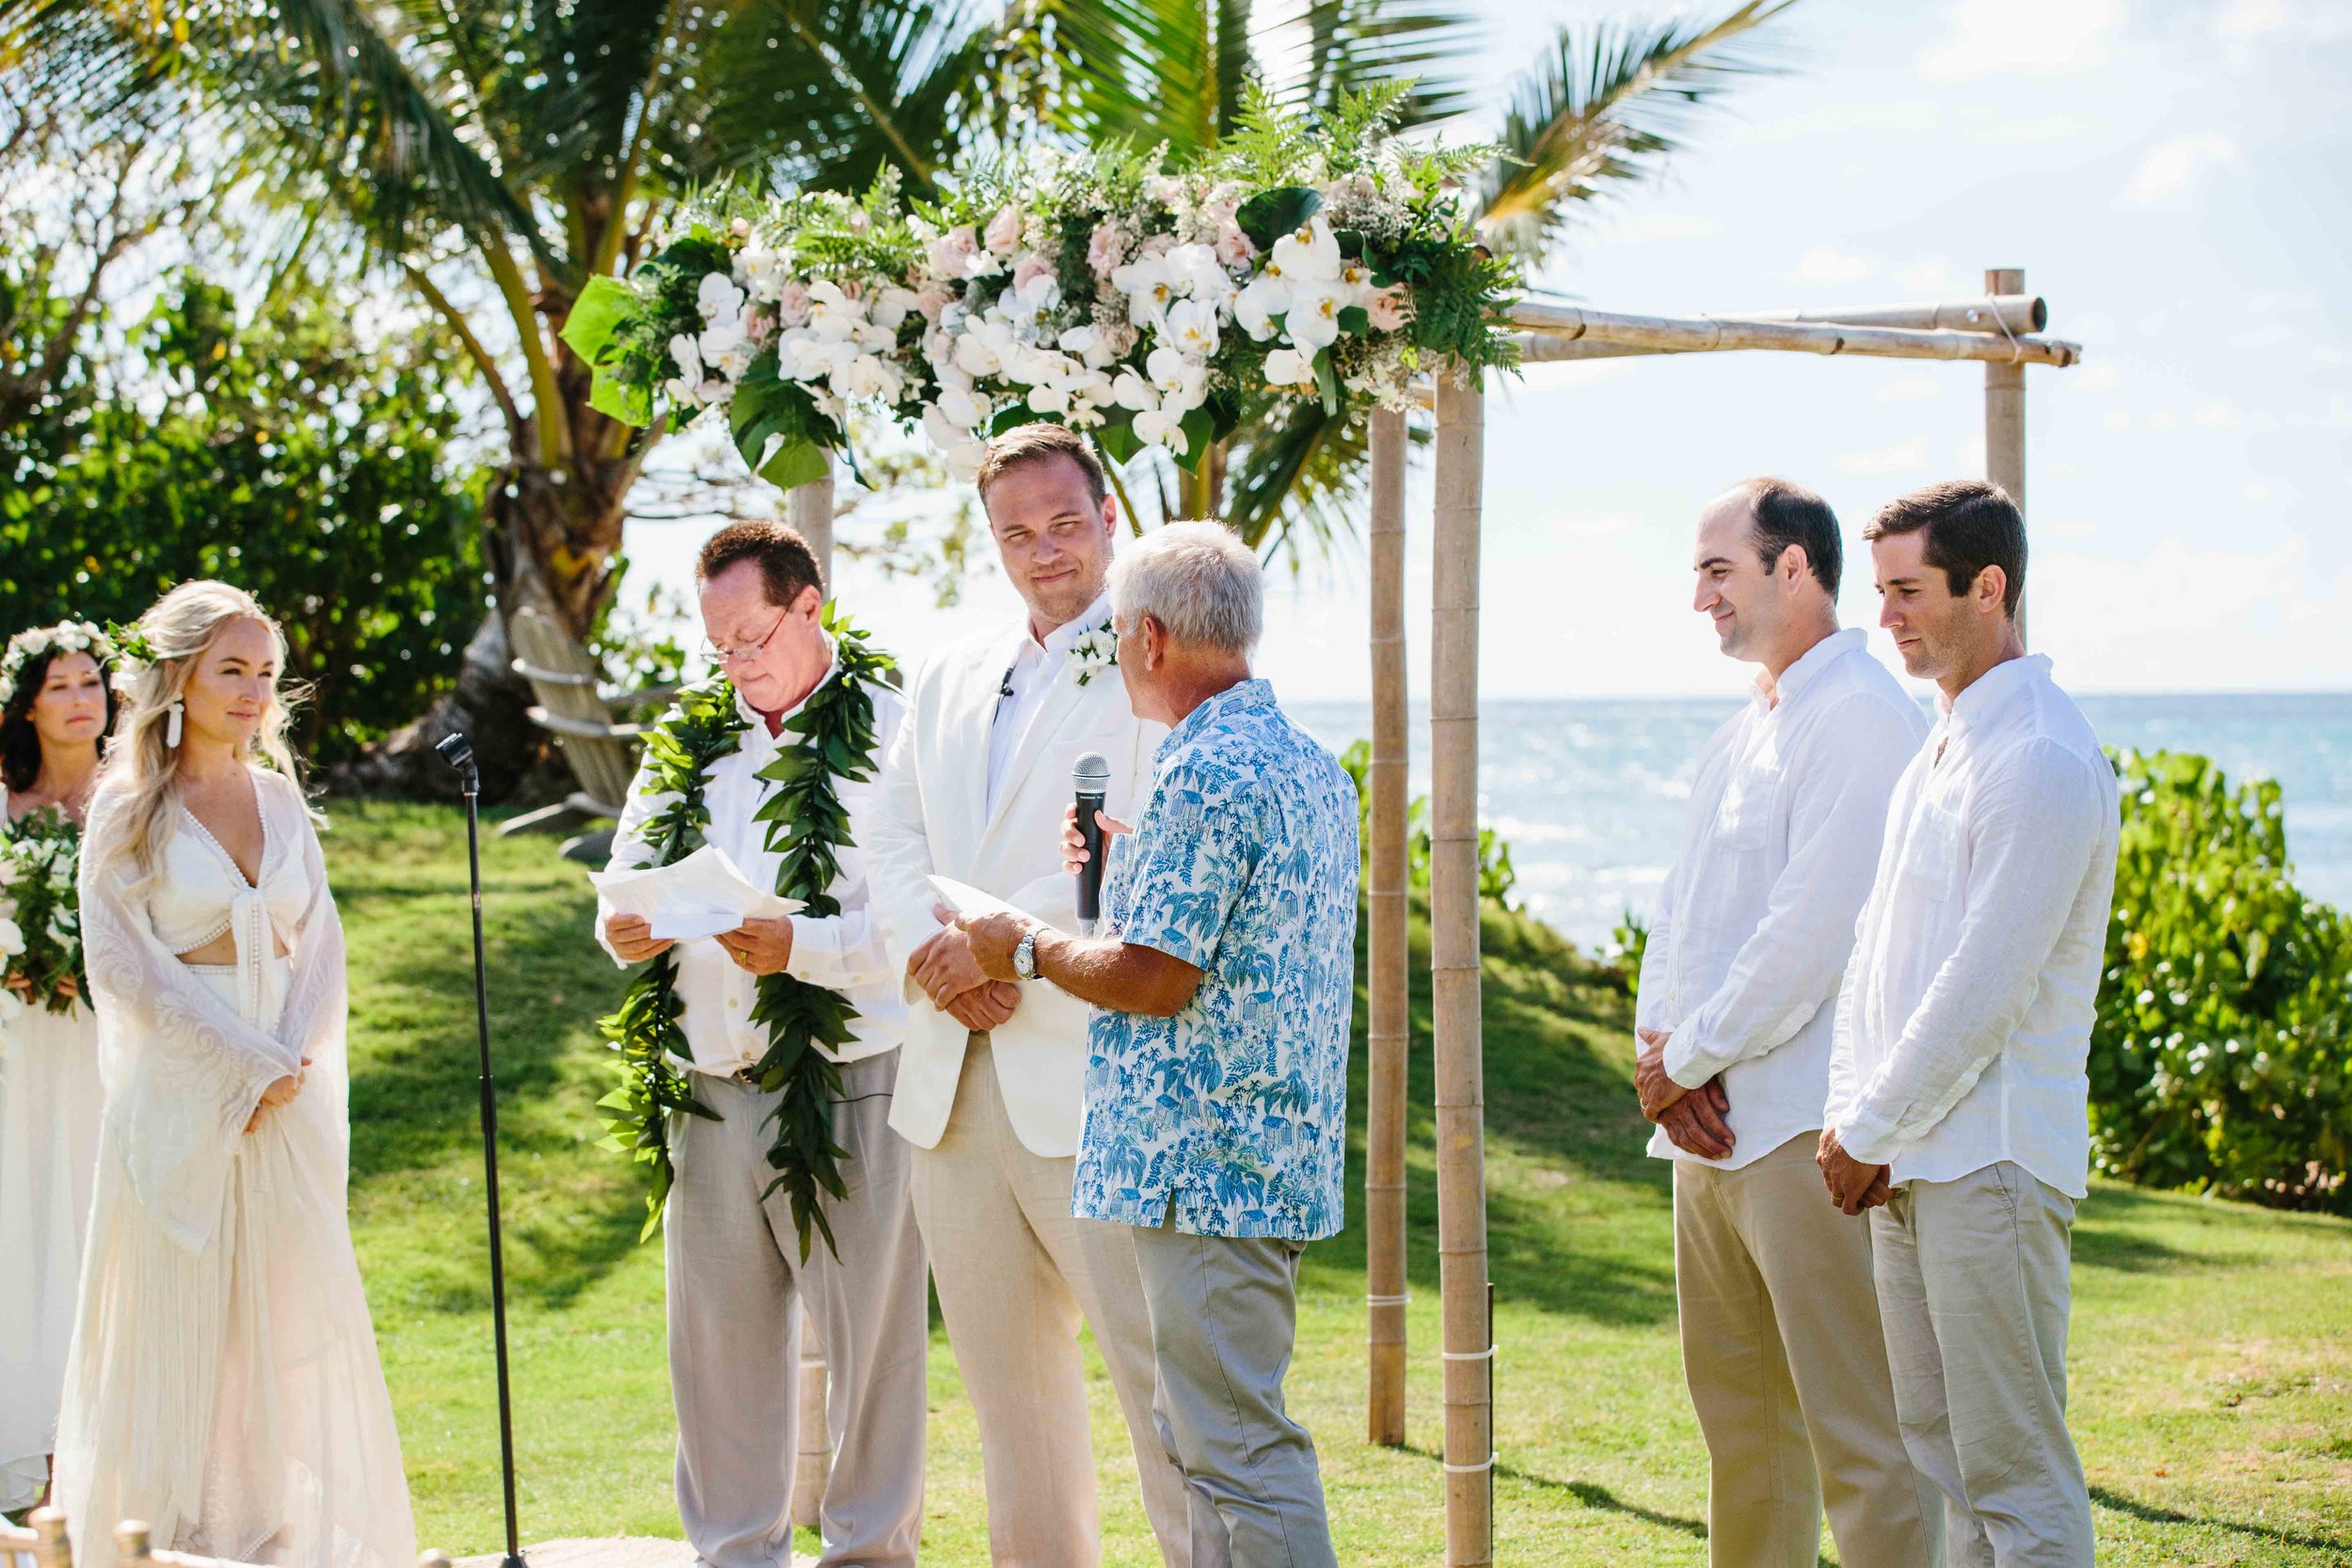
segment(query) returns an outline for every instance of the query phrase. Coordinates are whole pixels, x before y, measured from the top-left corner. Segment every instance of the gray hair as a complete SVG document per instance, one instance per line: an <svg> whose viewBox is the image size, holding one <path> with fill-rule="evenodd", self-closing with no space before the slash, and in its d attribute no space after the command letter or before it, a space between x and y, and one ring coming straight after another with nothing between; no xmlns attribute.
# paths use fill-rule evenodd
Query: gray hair
<svg viewBox="0 0 2352 1568"><path fill-rule="evenodd" d="M1130 631L1146 614L1159 621L1175 641L1247 657L1260 641L1263 618L1263 572L1255 553L1220 523L1196 521L1167 523L1115 557L1108 579L1115 624Z"/></svg>

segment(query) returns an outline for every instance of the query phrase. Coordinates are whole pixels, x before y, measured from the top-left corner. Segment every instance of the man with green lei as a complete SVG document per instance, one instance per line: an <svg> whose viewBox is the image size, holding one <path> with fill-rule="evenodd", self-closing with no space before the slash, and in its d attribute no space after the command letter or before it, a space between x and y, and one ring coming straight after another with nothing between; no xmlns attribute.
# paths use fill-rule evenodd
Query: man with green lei
<svg viewBox="0 0 2352 1568"><path fill-rule="evenodd" d="M650 1167L649 1214L665 1231L669 1354L678 1433L675 1489L687 1538L710 1568L774 1568L787 1561L798 1419L829 1420L835 1463L820 1512L825 1562L914 1568L921 1517L928 1337L926 1260L910 1201L907 1145L887 1128L908 1010L869 892L862 850L882 755L904 715L893 661L828 610L816 558L799 534L778 523L752 522L723 529L697 558L700 611L720 679L689 689L652 732L615 840L614 869L673 863L709 843L755 884L802 902L803 911L679 944L655 938L646 919L599 908L598 940L620 964L645 964L604 1029L622 1054L624 1082L605 1101L612 1144ZM796 1410L799 1309L813 1313L832 1378L831 1412Z"/></svg>

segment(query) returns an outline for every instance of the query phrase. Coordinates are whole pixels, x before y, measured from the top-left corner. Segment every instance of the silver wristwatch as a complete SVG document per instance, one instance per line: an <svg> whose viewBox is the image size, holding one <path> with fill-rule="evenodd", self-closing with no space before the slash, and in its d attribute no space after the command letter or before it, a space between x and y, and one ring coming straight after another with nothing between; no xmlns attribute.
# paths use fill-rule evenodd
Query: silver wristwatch
<svg viewBox="0 0 2352 1568"><path fill-rule="evenodd" d="M1021 939L1012 952L1011 962L1016 974L1024 981L1035 980L1037 976L1035 949L1038 930L1032 927Z"/></svg>

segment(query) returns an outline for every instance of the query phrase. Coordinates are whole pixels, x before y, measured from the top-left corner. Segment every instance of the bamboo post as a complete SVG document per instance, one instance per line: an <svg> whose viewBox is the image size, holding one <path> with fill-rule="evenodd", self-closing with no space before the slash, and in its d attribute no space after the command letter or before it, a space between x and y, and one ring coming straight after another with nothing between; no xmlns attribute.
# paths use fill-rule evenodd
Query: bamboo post
<svg viewBox="0 0 2352 1568"><path fill-rule="evenodd" d="M791 1523L812 1528L821 1528L821 1510L828 1483L832 1453L827 1395L827 1366L814 1314L803 1309L801 1319L798 1402L799 1436L792 1492Z"/></svg>
<svg viewBox="0 0 2352 1568"><path fill-rule="evenodd" d="M1483 392L1478 382L1449 372L1438 380L1431 687L1432 777L1431 931L1440 1271L1448 1568L1483 1568L1493 1561L1491 1356L1483 1150L1483 1089L1477 816L1480 516L1483 481Z"/></svg>
<svg viewBox="0 0 2352 1568"><path fill-rule="evenodd" d="M62 1511L53 1506L35 1511L26 1520L38 1537L33 1555L40 1568L72 1568L72 1557L66 1518Z"/></svg>
<svg viewBox="0 0 2352 1568"><path fill-rule="evenodd" d="M828 452L824 477L789 490L789 523L808 544L816 559L827 595L834 593L833 565L835 487L834 458Z"/></svg>
<svg viewBox="0 0 2352 1568"><path fill-rule="evenodd" d="M2022 358L2011 362L1987 362L1985 376L1985 425L1987 479L2006 491L2023 515L2026 504L2026 465L2025 364ZM2023 294L2025 274L2021 268L1989 269L1985 275L1988 294ZM2024 636L2026 609L2022 596L2016 612L2019 633Z"/></svg>
<svg viewBox="0 0 2352 1568"><path fill-rule="evenodd" d="M1369 787L1368 1087L1366 1180L1368 1338L1368 1440L1399 1447L1406 1440L1406 1114L1409 1048L1407 899L1408 682L1405 633L1405 498L1406 438L1404 411L1383 408L1371 415L1371 649L1373 712Z"/></svg>

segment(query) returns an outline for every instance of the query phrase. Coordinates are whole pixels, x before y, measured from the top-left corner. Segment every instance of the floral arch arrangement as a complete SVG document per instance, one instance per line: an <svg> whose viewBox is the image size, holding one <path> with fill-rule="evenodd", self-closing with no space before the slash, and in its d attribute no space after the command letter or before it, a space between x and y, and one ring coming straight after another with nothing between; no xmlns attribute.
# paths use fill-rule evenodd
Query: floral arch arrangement
<svg viewBox="0 0 2352 1568"><path fill-rule="evenodd" d="M1447 361L1473 368L1514 364L1514 344L1495 325L1516 283L1512 268L1482 248L1459 196L1463 178L1487 163L1491 150L1412 144L1391 135L1401 86L1349 97L1318 123L1254 101L1234 135L1171 167L1161 150L1031 148L969 171L943 201L905 207L889 174L860 198L820 192L776 199L725 187L690 204L682 232L628 279L596 278L572 309L564 338L596 370L595 406L638 426L723 409L737 448L757 474L785 488L822 477L828 451L847 451L848 410L859 405L922 427L958 478L972 477L989 436L1027 420L1053 420L1085 431L1117 462L1158 447L1189 469L1232 432L1294 400L1318 399L1328 415L1409 404L1412 373Z"/></svg>

